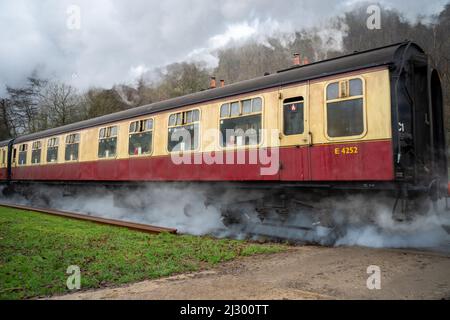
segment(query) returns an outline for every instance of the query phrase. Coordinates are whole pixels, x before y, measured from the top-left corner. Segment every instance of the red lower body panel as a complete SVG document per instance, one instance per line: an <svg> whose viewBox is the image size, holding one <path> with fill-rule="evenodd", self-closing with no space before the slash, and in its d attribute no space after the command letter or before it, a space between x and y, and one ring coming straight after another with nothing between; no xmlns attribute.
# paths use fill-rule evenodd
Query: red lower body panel
<svg viewBox="0 0 450 320"><path fill-rule="evenodd" d="M7 178L7 169L5 168L0 168L0 180L6 180Z"/></svg>
<svg viewBox="0 0 450 320"><path fill-rule="evenodd" d="M243 164L236 164L237 154L232 152L228 154L229 159L233 158L235 162L227 161L225 154L222 163L209 164L205 162L204 154L196 154L197 162L191 156L191 164L175 164L170 156L137 158L60 164L37 165L12 168L12 180L45 180L62 181L79 180L86 181L90 180L97 181L386 181L393 180L393 158L391 141L373 141L365 142L325 145L319 145L311 147L298 147L280 148L278 153L272 150L263 160L253 164L249 163L249 156L248 151L243 151L239 154L246 157ZM221 158L215 153L216 159Z"/></svg>
<svg viewBox="0 0 450 320"><path fill-rule="evenodd" d="M381 181L394 180L393 154L391 141L378 141L374 142L369 142L338 145L328 145L311 148L311 170L312 180L317 181L333 181L337 180L341 181L366 180Z"/></svg>

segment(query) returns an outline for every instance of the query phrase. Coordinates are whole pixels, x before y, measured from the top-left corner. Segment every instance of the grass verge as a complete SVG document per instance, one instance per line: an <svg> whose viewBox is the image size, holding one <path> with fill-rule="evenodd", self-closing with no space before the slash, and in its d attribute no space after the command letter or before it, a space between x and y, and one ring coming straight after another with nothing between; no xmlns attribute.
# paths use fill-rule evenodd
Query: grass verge
<svg viewBox="0 0 450 320"><path fill-rule="evenodd" d="M240 256L279 252L285 248L280 245L261 245L234 240L166 234L152 235L111 226L102 225L26 211L0 207L0 299L22 299L70 292L65 284L70 274L66 274L67 268L72 265L79 266L81 273L81 289L97 288L124 284L137 281L162 277L184 272L196 271L209 268L221 262L228 261Z"/></svg>

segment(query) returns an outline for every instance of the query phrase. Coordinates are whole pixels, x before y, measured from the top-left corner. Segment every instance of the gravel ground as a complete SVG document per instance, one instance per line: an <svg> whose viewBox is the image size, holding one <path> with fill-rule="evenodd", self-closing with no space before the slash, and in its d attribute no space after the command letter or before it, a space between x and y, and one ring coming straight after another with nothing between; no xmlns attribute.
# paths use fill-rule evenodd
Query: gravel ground
<svg viewBox="0 0 450 320"><path fill-rule="evenodd" d="M253 256L225 263L212 270L180 275L163 279L141 282L117 288L108 288L92 291L81 291L64 296L52 297L56 299L185 299L189 300L202 299L450 299L450 253L444 253L408 250L374 249L355 247L345 247L333 248L309 246L299 246L278 254ZM366 284L368 277L367 268L372 265L379 266L381 273L381 290L369 290Z"/></svg>

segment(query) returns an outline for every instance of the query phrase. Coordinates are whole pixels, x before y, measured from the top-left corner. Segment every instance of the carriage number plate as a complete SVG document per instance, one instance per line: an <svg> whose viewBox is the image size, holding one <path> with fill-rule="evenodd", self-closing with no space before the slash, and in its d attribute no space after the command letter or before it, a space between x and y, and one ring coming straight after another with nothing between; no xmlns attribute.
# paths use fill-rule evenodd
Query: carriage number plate
<svg viewBox="0 0 450 320"><path fill-rule="evenodd" d="M359 151L358 147L354 146L355 147L343 147L335 148L334 151L335 155L345 155L358 154L359 152Z"/></svg>

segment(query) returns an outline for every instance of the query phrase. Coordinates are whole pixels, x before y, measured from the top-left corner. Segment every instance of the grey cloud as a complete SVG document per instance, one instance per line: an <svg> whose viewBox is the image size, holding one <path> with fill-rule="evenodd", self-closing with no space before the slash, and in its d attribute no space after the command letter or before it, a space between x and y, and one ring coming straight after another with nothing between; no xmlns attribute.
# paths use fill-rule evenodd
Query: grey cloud
<svg viewBox="0 0 450 320"><path fill-rule="evenodd" d="M83 89L91 85L108 87L116 83L132 81L136 71L147 70L173 62L186 59L193 51L207 51L217 37L230 31L230 27L241 24L259 25L252 37L260 37L273 29L281 28L285 31L315 25L327 18L343 12L360 1L349 0L345 2L330 0L287 0L283 1L261 0L224 0L220 1L200 0L185 1L177 0L154 1L88 0L52 0L35 1L18 0L14 1L1 1L0 6L0 96L6 85L18 85L34 70L38 70L43 76L54 78L71 83ZM447 0L436 0L423 7L423 1L381 0L382 4L398 9L408 17L413 18L419 14L431 14L440 11ZM67 17L66 9L73 4L81 7L81 30L70 30L66 27Z"/></svg>

